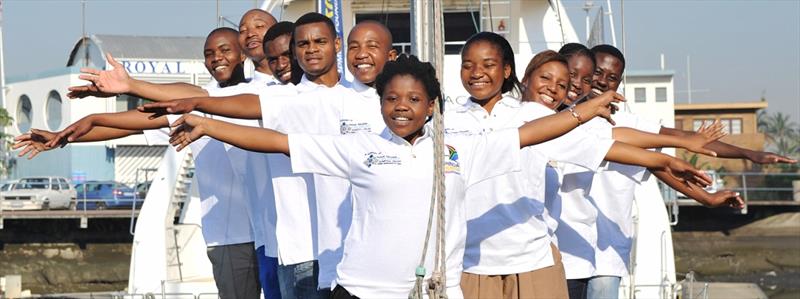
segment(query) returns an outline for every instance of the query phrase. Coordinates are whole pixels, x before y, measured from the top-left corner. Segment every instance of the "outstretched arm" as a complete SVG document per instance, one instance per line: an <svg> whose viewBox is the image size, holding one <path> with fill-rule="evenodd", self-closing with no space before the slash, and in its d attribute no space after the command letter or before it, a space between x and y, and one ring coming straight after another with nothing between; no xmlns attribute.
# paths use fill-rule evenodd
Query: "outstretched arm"
<svg viewBox="0 0 800 299"><path fill-rule="evenodd" d="M184 83L175 83L157 84L131 78L125 69L124 66L115 60L110 53L106 53L106 58L113 69L109 70L101 70L90 68L82 68L81 71L80 79L90 81L90 84L82 86L71 86L67 95L70 98L82 98L87 96L108 97L124 93L132 94L140 97L157 101L165 101L177 98L181 98L201 96L208 96L207 92L203 89L195 85Z"/></svg>
<svg viewBox="0 0 800 299"><path fill-rule="evenodd" d="M570 131L579 125L588 121L597 116L607 119L610 123L614 124L611 115L612 103L625 101L622 96L614 92L609 91L592 99L580 104L569 110L565 110L549 116L536 119L527 123L519 128L520 142L520 146L524 147L548 141L558 137Z"/></svg>
<svg viewBox="0 0 800 299"><path fill-rule="evenodd" d="M761 164L782 163L797 163L797 160L775 154L769 152L755 151L739 147L719 141L713 141L704 147L717 153L717 157L724 158L736 158L747 159L753 162ZM693 133L688 131L679 130L662 126L659 132L661 134L683 137Z"/></svg>
<svg viewBox="0 0 800 299"><path fill-rule="evenodd" d="M152 113L156 116L167 114L185 114L195 110L211 114L234 118L247 119L258 119L262 117L260 100L258 95L252 94L238 94L240 95L221 97L198 97L181 99L163 102L146 104L138 108L139 112Z"/></svg>
<svg viewBox="0 0 800 299"><path fill-rule="evenodd" d="M208 136L218 140L246 150L268 153L280 153L289 154L288 136L279 132L268 129L238 125L189 114L185 114L171 125L174 129L171 133L172 137L169 142L179 151L194 141L203 136Z"/></svg>
<svg viewBox="0 0 800 299"><path fill-rule="evenodd" d="M711 179L703 173L682 160L660 153L646 150L620 142L615 142L606 155L606 160L625 164L644 166L652 170L661 170L674 177L678 181L683 183L687 182L705 186L711 183Z"/></svg>
<svg viewBox="0 0 800 299"><path fill-rule="evenodd" d="M147 113L142 113L135 110L121 112L93 114L85 117L69 126L60 132L51 140L46 145L52 147L69 142L79 141L96 141L113 139L124 131L134 131L138 132L143 130L160 128L168 126L168 121L166 117L162 116L151 119ZM103 129L86 138L87 133L93 132L95 127L105 127L124 130L118 131ZM84 139L89 138L89 140Z"/></svg>
<svg viewBox="0 0 800 299"><path fill-rule="evenodd" d="M704 146L725 136L725 134L722 130L722 123L716 122L709 126L702 126L696 133L692 133L681 137L670 135L654 134L627 127L615 127L612 131L612 136L614 140L619 141L642 148L679 147L694 152L711 156L716 156L715 152L704 147Z"/></svg>
<svg viewBox="0 0 800 299"><path fill-rule="evenodd" d="M651 172L658 178L672 188L681 193L708 207L723 207L725 206L740 209L744 207L744 203L739 193L728 190L719 191L712 194L705 191L702 187L695 184L681 182L667 172L660 170L652 170Z"/></svg>
<svg viewBox="0 0 800 299"><path fill-rule="evenodd" d="M66 145L66 140L59 141L53 146L47 146L57 135L57 133L32 128L30 132L16 137L12 148L16 150L22 148L18 156L21 157L28 154L28 159L31 159L40 153L46 151L62 146ZM141 131L120 129L105 127L95 127L73 142L86 142L110 140L124 137L135 134L141 133Z"/></svg>

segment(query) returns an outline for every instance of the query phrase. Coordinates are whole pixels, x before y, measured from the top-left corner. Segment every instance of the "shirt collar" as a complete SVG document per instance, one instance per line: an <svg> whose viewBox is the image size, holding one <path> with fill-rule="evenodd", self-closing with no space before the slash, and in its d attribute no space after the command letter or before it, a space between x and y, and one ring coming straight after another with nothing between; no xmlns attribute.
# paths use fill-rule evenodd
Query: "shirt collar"
<svg viewBox="0 0 800 299"><path fill-rule="evenodd" d="M474 112L482 112L486 113L485 109L481 106L473 101L471 97L470 97L467 102L463 105L457 107L455 111L464 113L469 111ZM511 108L518 108L522 106L522 102L518 99L505 93L501 98L495 106L500 105Z"/></svg>
<svg viewBox="0 0 800 299"><path fill-rule="evenodd" d="M377 97L377 93L375 89L375 88L366 85L359 81L354 79L353 81L346 81L344 82L347 87L352 89L361 95L365 97Z"/></svg>
<svg viewBox="0 0 800 299"><path fill-rule="evenodd" d="M429 122L424 125L423 130L423 134L417 138L414 145L411 144L403 138L395 134L387 127L383 131L380 136L385 139L393 143L400 145L413 146L420 143L425 140L431 137L433 130L432 124Z"/></svg>
<svg viewBox="0 0 800 299"><path fill-rule="evenodd" d="M298 89L298 91L303 92L313 90L317 88L328 88L327 86L313 82L313 81L309 80L305 74L303 74L303 75L300 82L296 85ZM340 80L334 87L342 84L342 79L340 79Z"/></svg>
<svg viewBox="0 0 800 299"><path fill-rule="evenodd" d="M275 82L277 82L277 80L273 75L260 72L256 70L253 74L253 77L251 81L256 82L264 82L265 84L269 84Z"/></svg>

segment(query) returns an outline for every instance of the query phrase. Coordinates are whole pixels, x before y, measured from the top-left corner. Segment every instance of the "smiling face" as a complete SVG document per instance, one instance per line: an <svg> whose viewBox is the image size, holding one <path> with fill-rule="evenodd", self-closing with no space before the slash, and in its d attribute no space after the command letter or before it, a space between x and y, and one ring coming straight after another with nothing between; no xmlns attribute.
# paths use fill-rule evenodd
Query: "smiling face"
<svg viewBox="0 0 800 299"><path fill-rule="evenodd" d="M384 121L387 126L394 134L403 138L410 143L413 144L417 137L422 135L424 126L428 117L432 115L434 106L434 102L427 94L424 84L415 78L409 75L397 75L388 82L383 93L381 100L381 111Z"/></svg>
<svg viewBox="0 0 800 299"><path fill-rule="evenodd" d="M290 46L291 34L284 34L266 43L265 54L268 65L273 75L277 79L283 84L290 82L292 75L292 62L293 58L290 51Z"/></svg>
<svg viewBox="0 0 800 299"><path fill-rule="evenodd" d="M593 93L601 93L609 90L616 91L620 85L624 68L623 63L617 58L607 53L600 52L595 54L596 66L593 76L593 84L592 82Z"/></svg>
<svg viewBox="0 0 800 299"><path fill-rule="evenodd" d="M372 86L378 74L382 71L384 66L387 61L394 60L397 56L397 52L392 47L389 34L386 28L379 24L371 22L363 22L355 26L350 32L347 43L347 68L354 76L356 80L366 85Z"/></svg>
<svg viewBox="0 0 800 299"><path fill-rule="evenodd" d="M332 32L324 22L316 22L298 26L294 29L294 52L300 66L307 75L314 78L336 71L336 54L340 48L340 41L333 31Z"/></svg>
<svg viewBox="0 0 800 299"><path fill-rule="evenodd" d="M461 81L463 86L469 93L473 100L481 104L498 101L502 96L502 89L504 81L511 75L511 66L503 64L503 58L499 49L492 44L486 41L479 41L472 44L462 52L462 61L460 73Z"/></svg>
<svg viewBox="0 0 800 299"><path fill-rule="evenodd" d="M584 55L572 55L568 60L569 66L570 86L564 103L567 105L572 105L575 101L591 91L593 72L594 74L594 63L591 58Z"/></svg>
<svg viewBox="0 0 800 299"><path fill-rule="evenodd" d="M269 28L276 23L275 19L265 11L258 9L254 9L247 12L240 20L238 42L246 56L257 62L264 60L264 50L262 44L263 37Z"/></svg>
<svg viewBox="0 0 800 299"><path fill-rule="evenodd" d="M211 34L206 40L204 47L204 65L215 80L221 84L227 82L235 75L234 72L238 69L241 73L242 63L245 59L245 57L241 50L237 41L237 36L234 30L229 31L217 31Z"/></svg>
<svg viewBox="0 0 800 299"><path fill-rule="evenodd" d="M555 110L566 97L567 89L569 82L569 73L567 67L563 63L556 61L552 61L546 63L534 70L525 83L527 87L526 92L526 99L537 102L544 105L550 109Z"/></svg>

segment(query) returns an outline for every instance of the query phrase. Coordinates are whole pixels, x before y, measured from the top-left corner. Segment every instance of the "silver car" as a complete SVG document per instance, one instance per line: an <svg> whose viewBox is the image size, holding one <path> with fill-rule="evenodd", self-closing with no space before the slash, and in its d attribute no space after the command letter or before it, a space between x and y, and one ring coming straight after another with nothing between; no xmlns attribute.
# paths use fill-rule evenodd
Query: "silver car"
<svg viewBox="0 0 800 299"><path fill-rule="evenodd" d="M22 178L16 183L10 191L2 191L0 195L0 207L4 210L37 210L60 209L68 209L73 207L76 196L76 192L68 180L62 177L33 177L29 178Z"/></svg>

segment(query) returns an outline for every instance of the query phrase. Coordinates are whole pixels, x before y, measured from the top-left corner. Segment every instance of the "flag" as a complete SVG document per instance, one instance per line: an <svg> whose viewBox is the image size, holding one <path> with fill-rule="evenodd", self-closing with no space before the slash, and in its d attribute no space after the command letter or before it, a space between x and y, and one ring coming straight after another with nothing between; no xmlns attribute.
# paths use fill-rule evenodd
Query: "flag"
<svg viewBox="0 0 800 299"><path fill-rule="evenodd" d="M342 5L341 0L317 0L317 9L319 13L324 15L331 19L335 26L338 37L342 40L342 46L337 54L337 65L339 73L343 73L345 68L344 63L345 62L344 57L345 41L343 40L342 17Z"/></svg>
<svg viewBox="0 0 800 299"><path fill-rule="evenodd" d="M604 13L602 6L601 6L594 21L590 30L590 33L586 44L589 49L597 45L604 44L604 19L603 17Z"/></svg>

